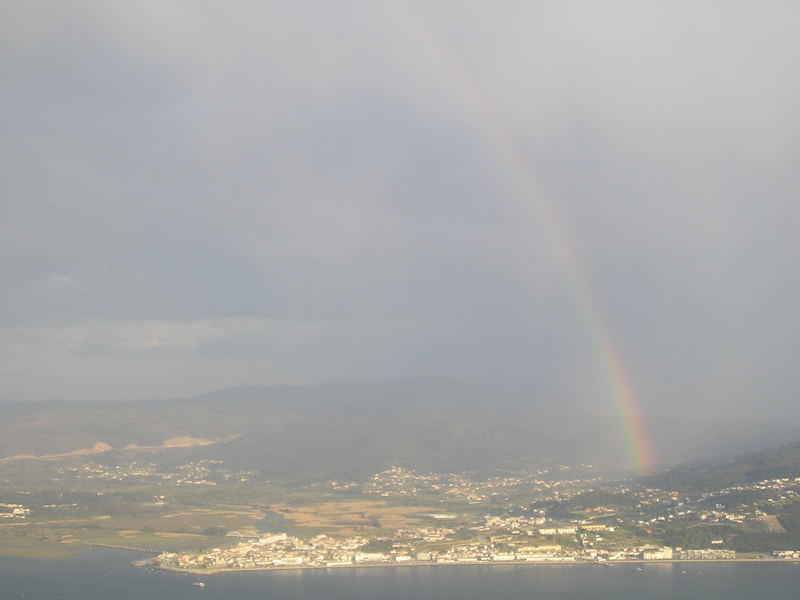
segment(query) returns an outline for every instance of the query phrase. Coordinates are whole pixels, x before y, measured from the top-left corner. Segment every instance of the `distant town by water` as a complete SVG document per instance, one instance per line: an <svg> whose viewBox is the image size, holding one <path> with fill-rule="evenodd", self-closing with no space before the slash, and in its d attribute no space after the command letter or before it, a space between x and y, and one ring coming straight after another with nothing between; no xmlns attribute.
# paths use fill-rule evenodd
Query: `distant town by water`
<svg viewBox="0 0 800 600"><path fill-rule="evenodd" d="M213 598L360 600L474 600L495 597L512 600L538 598L579 600L583 599L602 600L700 598L712 600L768 600L794 597L800 585L800 565L794 562L761 564L721 563L620 564L609 567L593 565L503 565L438 568L425 567L328 569L219 574L212 577L133 568L130 561L139 557L126 552L92 549L67 559L31 559L4 557L0 562L0 586L4 600L173 600Z"/></svg>

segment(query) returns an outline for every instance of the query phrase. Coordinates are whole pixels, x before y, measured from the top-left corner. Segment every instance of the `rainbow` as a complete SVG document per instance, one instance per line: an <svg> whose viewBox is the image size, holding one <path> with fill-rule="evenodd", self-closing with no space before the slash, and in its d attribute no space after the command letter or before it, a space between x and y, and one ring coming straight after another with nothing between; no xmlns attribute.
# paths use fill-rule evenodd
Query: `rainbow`
<svg viewBox="0 0 800 600"><path fill-rule="evenodd" d="M401 14L412 30L429 48L461 100L472 115L492 149L530 206L553 259L562 272L575 299L576 306L584 321L606 376L610 389L622 418L632 463L640 473L651 472L654 462L654 454L648 431L642 415L633 382L612 331L597 299L585 269L563 224L552 204L540 190L531 171L514 141L508 134L486 97L474 83L467 71L432 33L421 20L406 10Z"/></svg>

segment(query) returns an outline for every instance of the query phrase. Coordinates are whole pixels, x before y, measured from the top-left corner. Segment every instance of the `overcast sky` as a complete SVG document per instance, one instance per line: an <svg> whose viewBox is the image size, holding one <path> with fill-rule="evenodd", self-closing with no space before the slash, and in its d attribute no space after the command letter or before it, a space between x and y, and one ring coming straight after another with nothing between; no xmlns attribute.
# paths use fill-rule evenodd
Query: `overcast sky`
<svg viewBox="0 0 800 600"><path fill-rule="evenodd" d="M426 374L533 387L535 402L570 401L601 411L615 410L598 347L565 271L547 240L549 226L535 207L545 205L556 214L614 337L648 415L699 408L705 414L794 414L800 385L800 206L800 76L800 10L796 2L609 1L439 2L107 2L5 2L0 21L0 396L10 399L120 399L182 396L245 383L314 383L336 378L379 379ZM519 158L534 187L520 186L519 171L498 148L498 138Z"/></svg>

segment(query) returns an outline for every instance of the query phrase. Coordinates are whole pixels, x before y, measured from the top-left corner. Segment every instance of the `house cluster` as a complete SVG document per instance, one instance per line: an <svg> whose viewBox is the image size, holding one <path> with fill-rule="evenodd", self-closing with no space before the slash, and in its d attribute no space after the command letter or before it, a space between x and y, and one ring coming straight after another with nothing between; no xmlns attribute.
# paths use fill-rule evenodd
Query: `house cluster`
<svg viewBox="0 0 800 600"><path fill-rule="evenodd" d="M488 515L484 515L483 524L477 531L502 530L506 530L515 534L526 534L530 535L534 534L539 526L545 524L546 520L545 516L535 515L531 516L525 515L521 516L515 515L504 516Z"/></svg>
<svg viewBox="0 0 800 600"><path fill-rule="evenodd" d="M564 552L560 545L524 546L511 547L488 543L465 543L434 549L418 550L399 534L394 541L384 540L379 549L372 548L367 538L358 536L342 538L335 538L321 535L305 540L282 533L255 537L242 541L230 548L215 548L197 553L163 553L155 559L161 568L180 569L242 569L278 567L318 567L347 566L363 564L443 564L465 562L552 561L575 561L578 557L574 551ZM413 534L414 539L426 539L429 532L422 531Z"/></svg>
<svg viewBox="0 0 800 600"><path fill-rule="evenodd" d="M533 546L520 545L515 546L492 543L477 543L463 544L437 550L429 550L413 553L417 562L446 564L451 563L498 562L518 562L531 561L538 562L573 561L577 560L577 553L570 551L563 551L561 546L556 544Z"/></svg>
<svg viewBox="0 0 800 600"><path fill-rule="evenodd" d="M730 550L713 548L699 549L688 549L665 547L638 546L619 550L589 549L583 549L579 556L585 560L608 561L641 560L649 561L654 560L731 560L736 558L736 551Z"/></svg>
<svg viewBox="0 0 800 600"><path fill-rule="evenodd" d="M419 528L412 528L400 529L397 531L394 539L398 540L409 541L440 542L445 540L449 536L455 533L455 529L440 527L421 527Z"/></svg>
<svg viewBox="0 0 800 600"><path fill-rule="evenodd" d="M673 558L679 559L692 560L732 560L736 558L736 554L735 550L707 548L708 549L677 549Z"/></svg>
<svg viewBox="0 0 800 600"><path fill-rule="evenodd" d="M388 469L374 475L364 483L331 481L327 482L327 488L334 490L359 490L363 493L385 497L395 497L429 495L444 495L451 499L464 501L470 504L479 504L490 500L499 496L501 500L508 500L508 495L515 490L521 490L546 493L544 498L561 499L569 497L571 489L599 483L601 478L581 479L566 479L563 472L568 467L560 467L557 473L552 473L548 470L528 471L482 479L474 479L459 473L423 473L397 466L393 466Z"/></svg>
<svg viewBox="0 0 800 600"><path fill-rule="evenodd" d="M0 518L12 519L17 518L27 518L30 514L30 509L20 504L0 503Z"/></svg>
<svg viewBox="0 0 800 600"><path fill-rule="evenodd" d="M368 541L365 537L352 537L335 539L321 534L306 541L281 533L260 536L242 541L230 548L215 548L195 554L162 553L156 560L160 566L168 568L201 569L239 569L296 566L325 566L348 565L360 562L386 561L388 555L361 551Z"/></svg>
<svg viewBox="0 0 800 600"><path fill-rule="evenodd" d="M762 492L766 491L779 492L774 499L776 501L783 501L795 498L800 490L800 477L790 478L779 478L767 479L748 485L740 485L728 487L705 494L700 497L701 500L709 499L730 494L736 492L742 492L755 491Z"/></svg>
<svg viewBox="0 0 800 600"><path fill-rule="evenodd" d="M479 532L498 530L506 531L513 535L542 536L573 536L579 533L615 531L614 526L588 521L573 521L567 522L551 521L541 515L509 515L505 516L489 515L484 515L483 524L473 529Z"/></svg>
<svg viewBox="0 0 800 600"><path fill-rule="evenodd" d="M105 465L90 461L74 464L60 465L54 469L58 477L54 477L52 481L59 481L64 477L82 480L90 480L145 483L170 482L180 485L215 486L222 482L247 482L258 474L254 471L232 471L221 467L222 460L202 459L177 466L173 472L160 472L154 463L143 463L132 461L116 465Z"/></svg>
<svg viewBox="0 0 800 600"><path fill-rule="evenodd" d="M481 489L482 485L468 479L462 475L453 473L440 474L432 473L420 473L412 469L393 466L388 469L374 475L367 481L360 486L363 493L388 497L415 496L426 494L444 494L452 498L464 500L471 503L479 503L484 501L488 498Z"/></svg>
<svg viewBox="0 0 800 600"><path fill-rule="evenodd" d="M688 496L673 490L650 489L646 488L637 490L621 489L617 491L627 493L639 499L633 508L638 512L638 516L627 516L632 524L639 527L646 533L657 536L671 524L684 522L736 526L749 523L762 528L764 523L775 519L766 513L776 512L783 503L795 501L800 493L800 477L794 478L779 478L764 480L752 484L731 486L701 493L694 496Z"/></svg>
<svg viewBox="0 0 800 600"><path fill-rule="evenodd" d="M558 544L531 544L498 541L494 538L481 542L455 542L447 546L426 544L416 545L400 534L391 540L372 541L362 536L336 538L320 535L307 540L282 534L243 536L239 543L229 548L215 548L197 553L163 553L156 558L156 562L161 568L195 570L236 570L295 567L327 567L378 564L447 564L470 563L607 561L638 560L729 560L737 557L733 550L712 549L686 550L666 547L636 547L613 551L590 549L567 549ZM786 558L797 555L786 550Z"/></svg>

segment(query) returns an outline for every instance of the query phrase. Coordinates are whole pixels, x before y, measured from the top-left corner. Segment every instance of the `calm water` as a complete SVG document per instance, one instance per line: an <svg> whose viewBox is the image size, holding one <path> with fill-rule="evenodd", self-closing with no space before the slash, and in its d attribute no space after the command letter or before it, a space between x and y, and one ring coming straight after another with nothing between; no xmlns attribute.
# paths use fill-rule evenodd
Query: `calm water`
<svg viewBox="0 0 800 600"><path fill-rule="evenodd" d="M129 564L137 555L111 551L91 551L76 558L65 560L34 560L0 557L0 599L46 600L59 599L102 600L221 599L229 600L262 599L389 600L444 599L534 599L651 600L684 598L761 600L795 598L800 590L800 566L794 563L761 565L725 564L647 565L641 572L633 565L607 567L591 566L495 566L423 567L229 574L205 577L206 588L193 587L195 577L169 573L148 573Z"/></svg>

